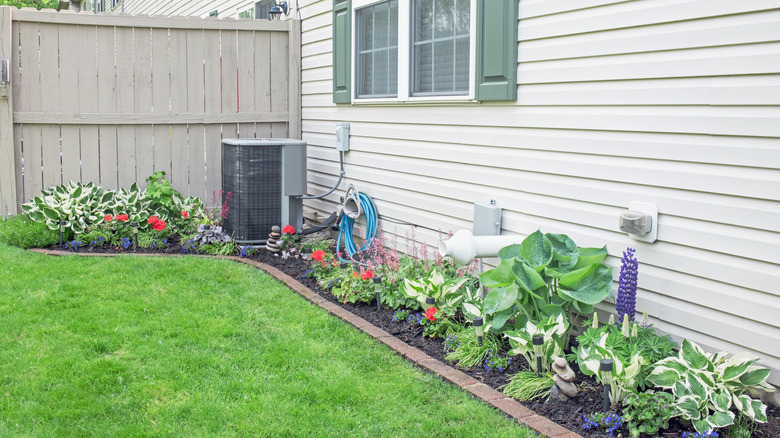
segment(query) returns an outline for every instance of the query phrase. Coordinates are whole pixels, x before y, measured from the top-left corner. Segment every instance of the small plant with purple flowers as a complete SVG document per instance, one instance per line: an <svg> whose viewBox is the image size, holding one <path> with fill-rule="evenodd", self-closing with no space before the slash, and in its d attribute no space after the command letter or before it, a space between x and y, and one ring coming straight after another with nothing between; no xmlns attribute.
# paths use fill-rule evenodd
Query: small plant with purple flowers
<svg viewBox="0 0 780 438"><path fill-rule="evenodd" d="M583 415L583 429L590 430L594 429L598 430L602 430L606 432L611 436L616 436L618 431L622 428L623 422L621 417L613 413L594 413L589 415Z"/></svg>
<svg viewBox="0 0 780 438"><path fill-rule="evenodd" d="M75 251L78 251L84 244L83 242L75 240L68 242L66 242L64 246L66 250L71 249Z"/></svg>
<svg viewBox="0 0 780 438"><path fill-rule="evenodd" d="M710 431L702 433L696 432L683 432L681 436L681 438L715 438L719 437L719 434L713 430Z"/></svg>
<svg viewBox="0 0 780 438"><path fill-rule="evenodd" d="M635 250L629 247L623 253L623 257L621 261L621 266L618 291L616 302L616 306L618 319L618 324L624 320L624 315L628 315L628 320L633 322L635 320L636 308L637 278L638 280L638 261L634 256Z"/></svg>

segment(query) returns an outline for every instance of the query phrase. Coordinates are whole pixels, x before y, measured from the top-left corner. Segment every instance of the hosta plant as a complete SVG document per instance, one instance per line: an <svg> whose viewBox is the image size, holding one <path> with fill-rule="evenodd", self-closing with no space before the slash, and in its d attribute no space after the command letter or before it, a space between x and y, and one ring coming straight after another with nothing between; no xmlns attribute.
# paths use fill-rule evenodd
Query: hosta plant
<svg viewBox="0 0 780 438"><path fill-rule="evenodd" d="M658 362L646 380L659 388L671 390L675 398L674 404L679 414L686 420L690 420L697 432L702 433L734 424L735 411L757 422L767 422L766 407L761 401L751 398L748 394L756 394L758 390L771 391L775 390L766 382L770 370L752 365L759 359L748 353L740 353L727 358L728 352L720 352L714 355L706 352L694 343L686 339L683 342L677 357L669 357Z"/></svg>
<svg viewBox="0 0 780 438"><path fill-rule="evenodd" d="M448 314L453 314L460 304L464 297L460 289L468 279L466 277L462 277L456 280L446 278L436 269L432 269L429 274L416 280L412 280L408 278L404 279L404 291L407 296L417 301L424 310L427 307L426 298L431 297L435 299L435 307L441 312Z"/></svg>
<svg viewBox="0 0 780 438"><path fill-rule="evenodd" d="M90 225L102 222L106 212L110 211L115 204L115 192L96 186L92 183L84 184L71 181L67 184L54 187L44 190L31 201L22 205L22 209L32 221L45 223L50 230L58 230L60 226L60 221L64 221L64 228L72 230L76 234L83 233Z"/></svg>
<svg viewBox="0 0 780 438"><path fill-rule="evenodd" d="M600 360L609 358L613 363L613 368L611 373L610 392L609 397L612 404L620 402L630 392L635 391L638 383L637 379L643 364L648 363L637 351L628 357L623 357L607 346L609 333L604 333L594 344L586 346L580 346L577 351L577 361L583 374L594 377L599 383L603 382L604 378L600 369Z"/></svg>
<svg viewBox="0 0 780 438"><path fill-rule="evenodd" d="M542 371L551 372L551 365L556 357L563 357L564 344L563 337L567 333L568 327L568 322L560 312L559 314L548 317L537 323L530 321L526 322L525 327L517 330L505 332L505 336L509 339L511 349L508 355L513 356L520 355L524 357L534 372L538 372L532 337L537 334L542 334L544 337L544 342L542 346Z"/></svg>
<svg viewBox="0 0 780 438"><path fill-rule="evenodd" d="M612 268L602 263L607 254L606 248L579 248L568 236L561 234L544 234L537 230L519 244L511 245L500 250L498 255L501 260L499 266L480 275L480 280L484 286L492 288L493 299L506 309L496 314L519 312L525 321L539 321L562 310L570 322L575 313L593 313L593 306L609 296L613 279ZM568 346L568 334L563 340Z"/></svg>
<svg viewBox="0 0 780 438"><path fill-rule="evenodd" d="M502 333L507 328L512 326L505 324L510 320L516 316L519 312L515 306L515 302L516 294L506 293L501 290L492 290L483 298L478 287L464 287L462 307L464 313L467 318L472 319L479 317L483 318L484 325L483 329L485 333L495 332L496 333Z"/></svg>

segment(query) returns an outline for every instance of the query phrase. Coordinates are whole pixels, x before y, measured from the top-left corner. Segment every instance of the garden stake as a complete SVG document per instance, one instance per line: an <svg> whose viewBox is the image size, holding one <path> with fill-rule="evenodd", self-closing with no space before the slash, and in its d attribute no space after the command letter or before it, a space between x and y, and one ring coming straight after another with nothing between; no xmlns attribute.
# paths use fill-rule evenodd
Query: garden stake
<svg viewBox="0 0 780 438"><path fill-rule="evenodd" d="M137 250L138 246L138 222L131 222L131 227L133 228L134 238L134 250Z"/></svg>
<svg viewBox="0 0 780 438"><path fill-rule="evenodd" d="M541 377L542 359L542 347L544 343L544 335L540 334L536 334L532 336L532 342L535 355L536 359L537 371L537 377Z"/></svg>
<svg viewBox="0 0 780 438"><path fill-rule="evenodd" d="M64 227L66 223L66 221L62 220L59 221L60 229L60 246L64 245L63 244L64 234Z"/></svg>
<svg viewBox="0 0 780 438"><path fill-rule="evenodd" d="M611 386L611 375L613 367L613 361L609 359L601 359L599 368L603 385L603 409L605 413L609 411L610 405L610 401L609 397Z"/></svg>
<svg viewBox="0 0 780 438"><path fill-rule="evenodd" d="M380 292L381 288L381 277L379 276L373 276L372 280L375 286L376 294L377 308L377 312L380 312L381 308L381 296Z"/></svg>
<svg viewBox="0 0 780 438"><path fill-rule="evenodd" d="M475 317L473 320L473 325L475 329L479 346L481 346L483 341L483 325L484 321L482 317Z"/></svg>

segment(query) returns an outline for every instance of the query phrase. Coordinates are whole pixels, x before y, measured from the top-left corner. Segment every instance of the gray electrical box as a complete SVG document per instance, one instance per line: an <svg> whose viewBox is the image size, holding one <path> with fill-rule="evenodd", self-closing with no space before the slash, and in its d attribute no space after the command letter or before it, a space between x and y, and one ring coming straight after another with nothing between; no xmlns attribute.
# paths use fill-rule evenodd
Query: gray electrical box
<svg viewBox="0 0 780 438"><path fill-rule="evenodd" d="M491 204L484 204L479 202L475 202L474 207L473 229L472 234L475 236L487 236L500 235L501 231L501 221L502 209L495 205L495 201L491 200Z"/></svg>
<svg viewBox="0 0 780 438"><path fill-rule="evenodd" d="M350 123L338 123L336 129L336 146L338 151L345 152L349 151Z"/></svg>

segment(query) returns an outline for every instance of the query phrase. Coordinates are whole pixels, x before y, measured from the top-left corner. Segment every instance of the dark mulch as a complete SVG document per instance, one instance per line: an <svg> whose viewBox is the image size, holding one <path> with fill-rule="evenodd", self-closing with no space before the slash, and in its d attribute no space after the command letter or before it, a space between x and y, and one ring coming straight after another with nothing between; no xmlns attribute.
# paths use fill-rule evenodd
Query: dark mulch
<svg viewBox="0 0 780 438"><path fill-rule="evenodd" d="M273 266L296 279L316 293L393 335L404 342L421 350L430 356L444 362L446 353L442 340L423 337L421 327L392 321L393 310L384 308L377 312L376 304L343 304L327 290L320 287L315 280L304 275L307 268L306 263L296 258L283 258L263 250L258 250L256 254L248 258ZM577 371L575 383L581 391L577 397L566 402L554 401L542 401L520 402L525 406L539 414L587 438L597 438L610 437L607 433L582 429L582 415L598 412L602 412L602 387L592 379ZM498 388L509 382L509 376L521 370L524 361L514 361L505 372L487 371L481 367L460 370L493 388ZM767 410L768 422L760 425L752 436L766 438L780 437L780 407L769 405ZM95 248L85 247L78 252L105 253L150 253L182 254L182 248L178 239L173 238L170 247L163 250L140 249L136 251L112 247ZM675 418L670 423L670 427L659 436L666 438L680 437L683 432L692 432L693 428ZM620 436L628 437L628 433L624 433ZM720 437L725 437L726 433L721 433ZM651 438L644 434L641 438ZM50 249L63 249L58 246Z"/></svg>

